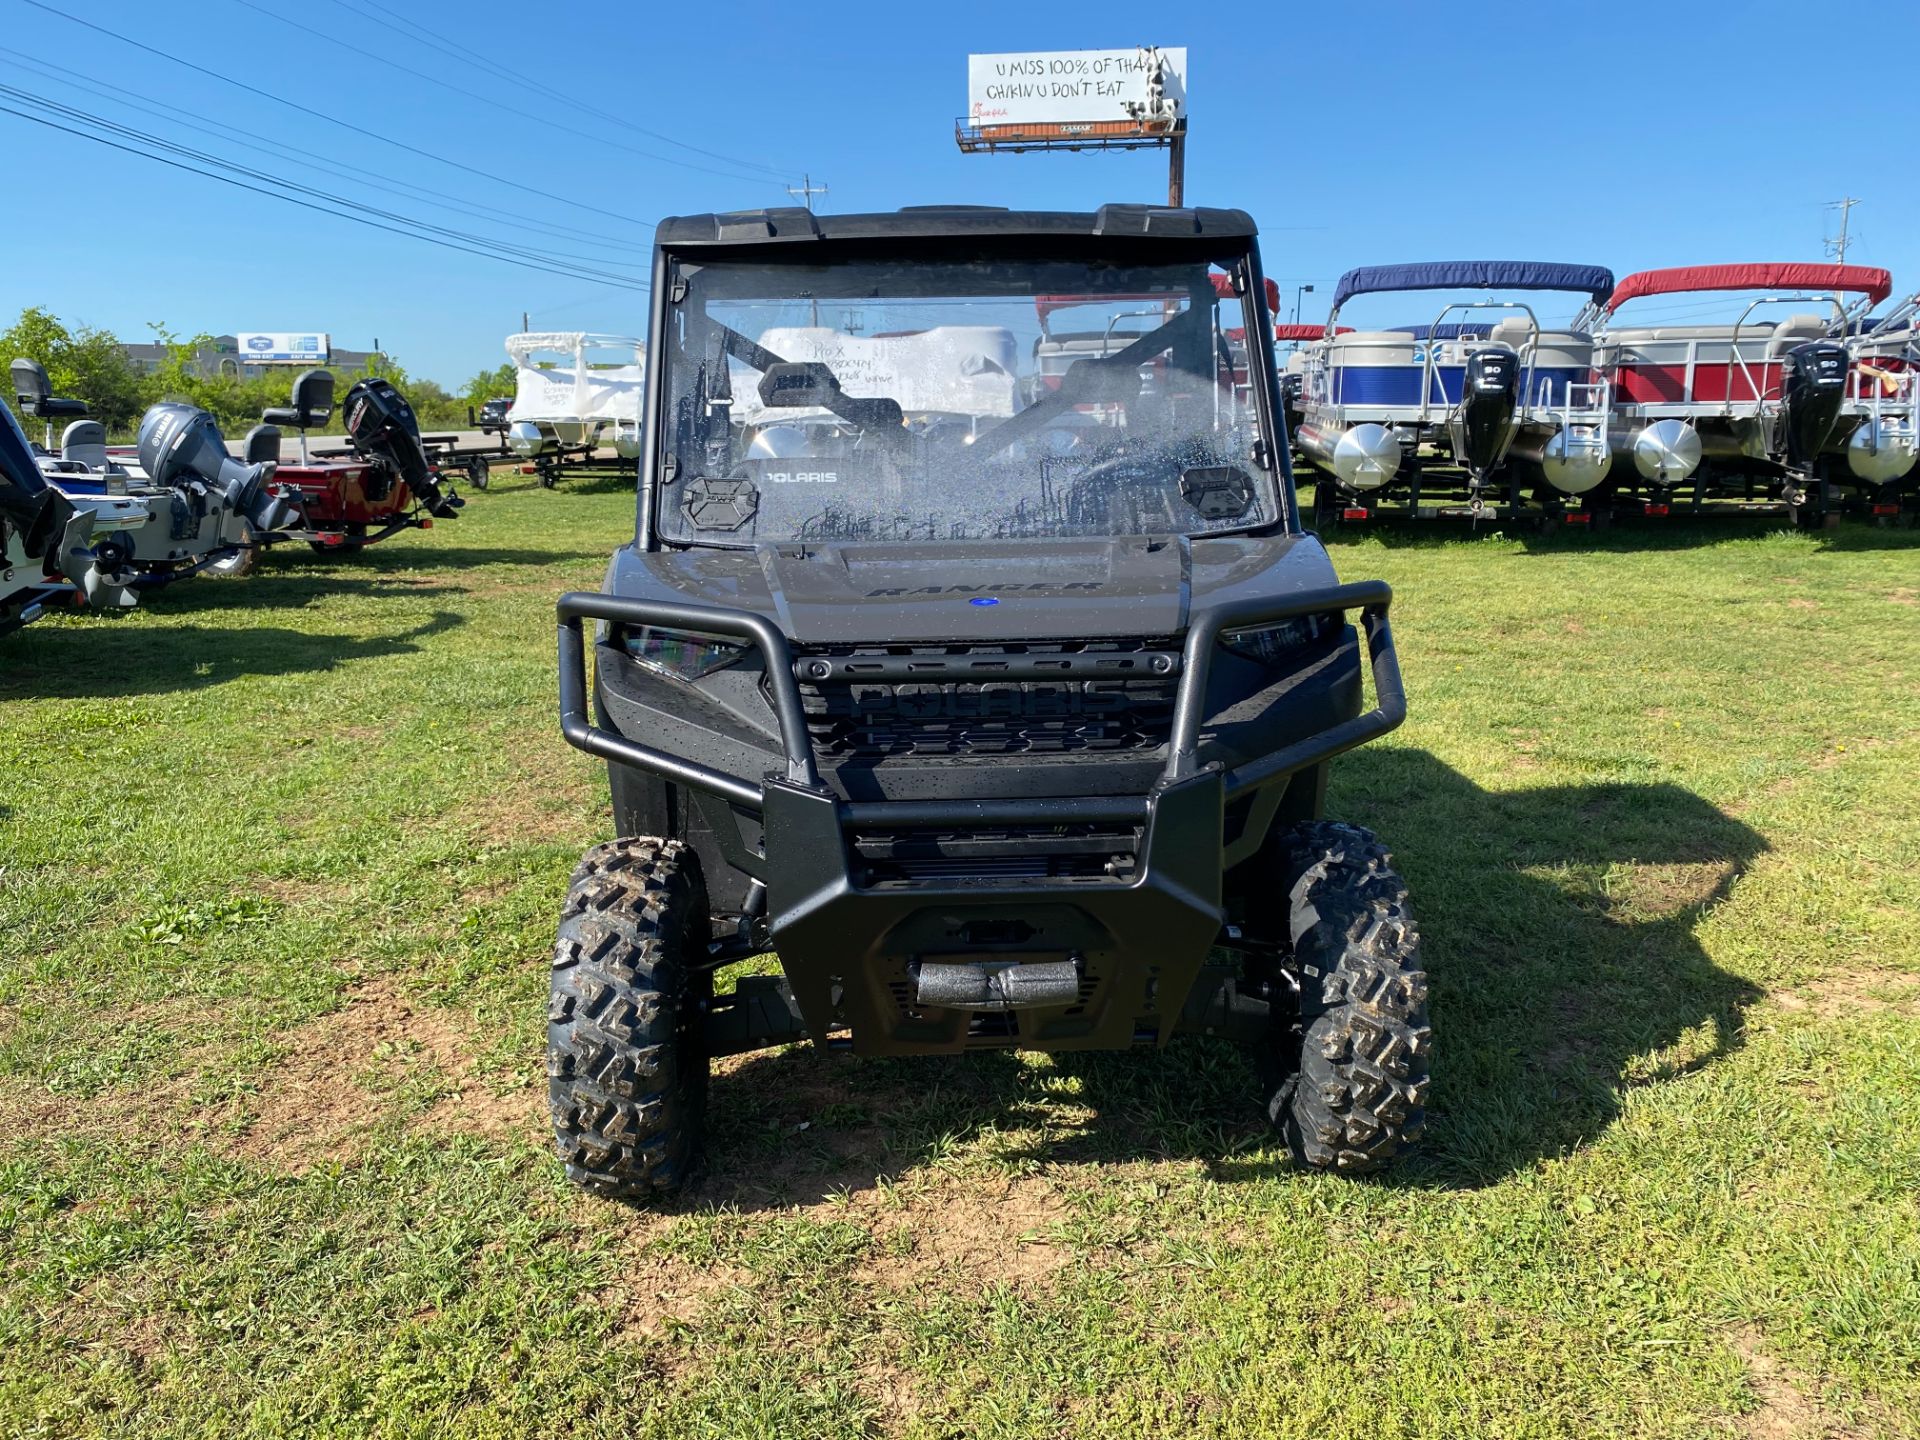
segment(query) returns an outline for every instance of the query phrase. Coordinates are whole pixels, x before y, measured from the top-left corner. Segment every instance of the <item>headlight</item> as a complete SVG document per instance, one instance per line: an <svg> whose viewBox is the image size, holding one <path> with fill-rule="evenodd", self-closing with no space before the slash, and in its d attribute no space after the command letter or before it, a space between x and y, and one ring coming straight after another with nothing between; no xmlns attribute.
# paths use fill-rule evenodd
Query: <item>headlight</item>
<svg viewBox="0 0 1920 1440"><path fill-rule="evenodd" d="M1304 615L1267 625L1221 632L1221 644L1236 655L1268 665L1278 664L1288 652L1299 649L1317 639L1337 623L1337 616Z"/></svg>
<svg viewBox="0 0 1920 1440"><path fill-rule="evenodd" d="M626 653L639 663L661 675L686 681L693 681L733 663L747 653L749 646L733 639L695 632L643 627L622 631L620 642Z"/></svg>

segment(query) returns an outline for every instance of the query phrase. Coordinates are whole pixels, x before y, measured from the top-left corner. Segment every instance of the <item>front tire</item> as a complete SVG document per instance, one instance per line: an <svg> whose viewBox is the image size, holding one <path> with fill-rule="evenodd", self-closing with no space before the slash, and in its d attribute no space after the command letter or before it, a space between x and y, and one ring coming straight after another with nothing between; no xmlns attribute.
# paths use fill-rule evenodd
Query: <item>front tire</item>
<svg viewBox="0 0 1920 1440"><path fill-rule="evenodd" d="M562 914L552 962L548 1042L549 1098L558 1151L571 1181L599 1192L630 1199L668 1195L688 1183L699 1157L708 1073L703 1027L712 974L704 965L712 921L696 855L680 842L624 838L590 850L576 870Z"/></svg>
<svg viewBox="0 0 1920 1440"><path fill-rule="evenodd" d="M1311 1168L1363 1174L1383 1167L1419 1139L1424 1127L1431 1033L1427 1015L1427 979L1420 965L1418 932L1408 906L1407 886L1392 868L1390 854L1368 830L1321 820L1298 827L1286 837L1283 880L1292 950L1291 978L1300 986L1296 1014L1277 1018L1273 1041L1276 1079L1268 1101L1269 1117L1297 1161Z"/></svg>

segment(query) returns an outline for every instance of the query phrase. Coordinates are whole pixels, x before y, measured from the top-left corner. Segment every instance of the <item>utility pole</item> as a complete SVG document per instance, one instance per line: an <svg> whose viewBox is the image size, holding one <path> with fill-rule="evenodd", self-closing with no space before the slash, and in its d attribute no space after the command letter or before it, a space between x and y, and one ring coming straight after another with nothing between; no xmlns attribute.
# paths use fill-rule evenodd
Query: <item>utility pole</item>
<svg viewBox="0 0 1920 1440"><path fill-rule="evenodd" d="M811 185L810 174L803 172L803 186L798 188L787 186L787 193L791 196L802 199L809 213L813 212L813 196L817 194L824 195L828 193L828 187L824 184L818 188ZM819 314L818 299L815 297L810 300L810 309L811 323L816 329L819 325Z"/></svg>
<svg viewBox="0 0 1920 1440"><path fill-rule="evenodd" d="M1839 233L1837 239L1825 242L1825 247L1829 253L1833 254L1839 263L1844 264L1849 242L1848 236L1850 209L1862 201L1854 197L1848 196L1827 205L1827 209L1837 209L1840 213Z"/></svg>
<svg viewBox="0 0 1920 1440"><path fill-rule="evenodd" d="M528 333L530 330L529 312L523 310L522 315L522 320L521 333Z"/></svg>
<svg viewBox="0 0 1920 1440"><path fill-rule="evenodd" d="M1314 284L1301 284L1296 286L1296 297L1293 309L1293 322L1298 325L1301 317L1302 293L1312 293L1314 289Z"/></svg>
<svg viewBox="0 0 1920 1440"><path fill-rule="evenodd" d="M829 192L825 184L819 187L812 187L809 174L803 173L803 187L786 187L788 195L801 199L810 213L813 209L813 198L814 194L825 195Z"/></svg>

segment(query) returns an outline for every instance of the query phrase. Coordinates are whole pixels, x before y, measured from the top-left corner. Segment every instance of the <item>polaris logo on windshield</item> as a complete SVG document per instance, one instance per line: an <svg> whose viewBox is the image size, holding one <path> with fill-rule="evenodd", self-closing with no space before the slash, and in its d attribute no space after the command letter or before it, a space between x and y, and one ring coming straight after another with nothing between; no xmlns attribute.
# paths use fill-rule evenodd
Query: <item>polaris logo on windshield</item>
<svg viewBox="0 0 1920 1440"><path fill-rule="evenodd" d="M1026 582L995 585L960 585L884 588L866 592L866 598L954 595L1002 594L1020 592L1081 592L1098 590L1105 588L1098 582Z"/></svg>

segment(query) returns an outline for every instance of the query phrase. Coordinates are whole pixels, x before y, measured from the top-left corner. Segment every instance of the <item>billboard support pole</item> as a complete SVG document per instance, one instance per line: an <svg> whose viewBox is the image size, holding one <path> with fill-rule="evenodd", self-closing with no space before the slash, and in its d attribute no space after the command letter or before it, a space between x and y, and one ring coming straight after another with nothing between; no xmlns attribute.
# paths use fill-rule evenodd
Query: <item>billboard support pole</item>
<svg viewBox="0 0 1920 1440"><path fill-rule="evenodd" d="M1168 142L1169 172L1168 205L1173 208L1182 208L1184 203L1185 134L1183 127L1173 133Z"/></svg>

